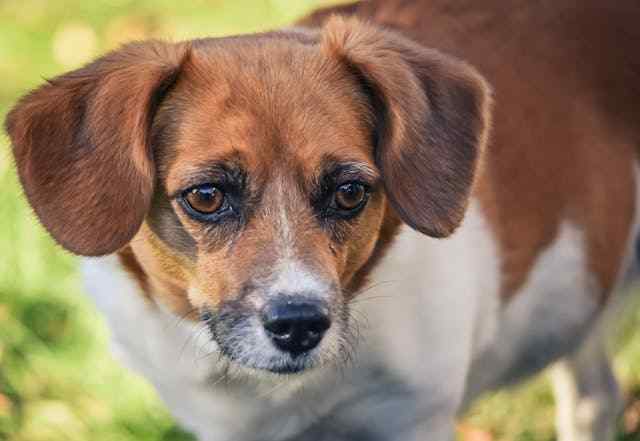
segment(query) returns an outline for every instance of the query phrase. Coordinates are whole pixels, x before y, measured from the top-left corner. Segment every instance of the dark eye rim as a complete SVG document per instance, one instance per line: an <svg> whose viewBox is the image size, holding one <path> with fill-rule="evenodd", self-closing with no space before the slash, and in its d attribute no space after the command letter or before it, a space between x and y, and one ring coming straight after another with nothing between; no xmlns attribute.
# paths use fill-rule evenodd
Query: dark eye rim
<svg viewBox="0 0 640 441"><path fill-rule="evenodd" d="M344 219L350 219L358 215L365 207L369 199L371 192L371 187L366 183L361 181L354 180L343 182L335 186L331 196L331 201L328 207L327 214L331 217L338 217ZM347 185L357 185L363 188L364 194L362 199L359 204L350 209L345 209L338 206L336 199L337 192L342 187Z"/></svg>
<svg viewBox="0 0 640 441"><path fill-rule="evenodd" d="M178 197L177 200L182 209L192 218L198 221L208 223L214 223L218 222L229 215L233 214L235 211L229 200L228 194L221 186L211 183L205 183L192 186L182 191ZM206 188L207 187L212 187L223 193L223 201L219 209L211 213L206 213L196 210L189 202L187 196L196 189Z"/></svg>

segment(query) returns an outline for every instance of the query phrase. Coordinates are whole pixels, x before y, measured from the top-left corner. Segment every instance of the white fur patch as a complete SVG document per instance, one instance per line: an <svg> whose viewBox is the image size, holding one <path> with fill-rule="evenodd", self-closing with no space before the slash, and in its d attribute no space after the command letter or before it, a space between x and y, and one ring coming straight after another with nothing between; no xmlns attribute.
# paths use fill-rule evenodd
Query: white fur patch
<svg viewBox="0 0 640 441"><path fill-rule="evenodd" d="M327 300L329 296L329 285L321 278L317 274L313 274L304 264L297 260L293 259L285 259L278 262L273 271L274 280L268 286L269 295L276 295L280 294L289 295L308 295Z"/></svg>
<svg viewBox="0 0 640 441"><path fill-rule="evenodd" d="M495 318L499 305L499 260L491 232L477 204L472 201L462 226L449 239L433 239L420 234L405 226L372 278L371 287L361 298L356 298L355 303L360 312L356 316L367 316L368 329L372 335L368 346L372 352L380 354L388 365L402 378L408 380L424 393L425 406L454 414L463 394L467 371L474 351L484 347L495 333Z"/></svg>
<svg viewBox="0 0 640 441"><path fill-rule="evenodd" d="M598 297L599 289L596 279L588 270L584 235L581 229L566 221L560 225L555 239L538 257L523 286L497 317L498 323L497 333L487 350L477 355L470 372L467 394L467 399L471 400L484 391L517 381L544 368L547 364L568 351L582 339L592 324L599 307Z"/></svg>

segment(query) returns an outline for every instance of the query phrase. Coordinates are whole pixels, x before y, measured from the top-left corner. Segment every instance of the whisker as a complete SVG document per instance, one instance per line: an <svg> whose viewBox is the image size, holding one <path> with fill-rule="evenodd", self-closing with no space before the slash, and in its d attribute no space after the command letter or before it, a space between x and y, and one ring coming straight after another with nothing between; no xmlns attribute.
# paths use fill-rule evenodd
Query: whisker
<svg viewBox="0 0 640 441"><path fill-rule="evenodd" d="M196 357L195 362L196 364L205 358L201 356L207 352L204 348L212 343L208 340L200 344L195 353ZM204 332L208 332L209 330L208 326L205 324L196 334L194 338L197 343ZM210 352L216 352L215 350Z"/></svg>
<svg viewBox="0 0 640 441"><path fill-rule="evenodd" d="M194 313L198 312L198 308L193 308L182 314L176 317L171 326L175 327L176 328L186 321L189 317L191 315Z"/></svg>
<svg viewBox="0 0 640 441"><path fill-rule="evenodd" d="M225 361L224 360L223 364L220 377L217 379L212 383L211 382L211 387L214 387L220 385L221 383L225 383L228 381L229 371L229 362Z"/></svg>
<svg viewBox="0 0 640 441"><path fill-rule="evenodd" d="M275 386L269 390L264 393L259 394L257 397L259 399L265 399L275 394L280 389L288 384L286 381L281 381Z"/></svg>
<svg viewBox="0 0 640 441"><path fill-rule="evenodd" d="M172 329L177 329L186 320L188 316L197 311L196 307L191 309L184 314L176 318L175 322L171 326ZM189 334L179 353L179 359L181 358L187 346L189 345L193 338L193 334Z"/></svg>

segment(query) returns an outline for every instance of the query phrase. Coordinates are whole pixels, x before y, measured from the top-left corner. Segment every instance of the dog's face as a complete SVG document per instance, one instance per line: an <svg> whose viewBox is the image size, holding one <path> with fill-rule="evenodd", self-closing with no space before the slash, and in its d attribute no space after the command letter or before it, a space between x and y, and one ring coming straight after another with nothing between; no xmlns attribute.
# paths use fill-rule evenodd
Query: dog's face
<svg viewBox="0 0 640 441"><path fill-rule="evenodd" d="M484 82L471 68L392 34L354 21L333 20L320 33L297 31L178 44L145 43L123 48L80 70L58 78L24 98L7 118L7 129L12 138L17 166L26 194L43 224L60 244L77 254L98 255L126 250L148 294L180 315L194 316L206 323L222 354L240 366L279 373L299 372L340 358L349 348L349 302L355 297L401 221L431 236L448 236L462 220L487 126L487 91Z"/></svg>
<svg viewBox="0 0 640 441"><path fill-rule="evenodd" d="M210 324L214 336L224 353L250 367L279 371L296 371L336 356L343 350L347 329L346 303L350 295L350 282L370 257L377 242L386 206L379 172L373 159L371 133L364 116L368 110L364 98L346 91L357 91L358 84L337 63L323 58L312 48L275 40L227 48L207 47L207 59L200 61L197 48L158 112L152 134L157 139L155 161L158 183L145 228L131 243L148 275L179 273L185 276L171 280L188 296L179 295L180 311L196 308Z"/></svg>

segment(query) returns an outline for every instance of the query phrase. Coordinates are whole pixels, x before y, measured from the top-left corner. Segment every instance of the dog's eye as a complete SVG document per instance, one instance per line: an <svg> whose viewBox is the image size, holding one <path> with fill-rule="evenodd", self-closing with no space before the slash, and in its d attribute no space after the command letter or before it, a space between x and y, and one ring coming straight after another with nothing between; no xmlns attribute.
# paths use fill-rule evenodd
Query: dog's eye
<svg viewBox="0 0 640 441"><path fill-rule="evenodd" d="M205 184L187 190L183 196L183 199L188 207L188 208L201 215L211 215L223 209L225 204L225 196L223 191L214 185L209 184Z"/></svg>
<svg viewBox="0 0 640 441"><path fill-rule="evenodd" d="M356 182L351 182L340 185L336 190L335 195L335 205L337 209L349 212L354 211L362 207L367 197L367 189L363 184Z"/></svg>

